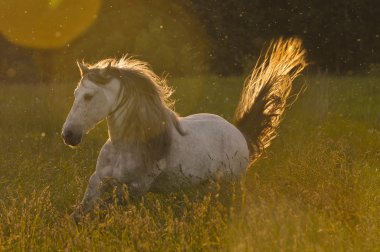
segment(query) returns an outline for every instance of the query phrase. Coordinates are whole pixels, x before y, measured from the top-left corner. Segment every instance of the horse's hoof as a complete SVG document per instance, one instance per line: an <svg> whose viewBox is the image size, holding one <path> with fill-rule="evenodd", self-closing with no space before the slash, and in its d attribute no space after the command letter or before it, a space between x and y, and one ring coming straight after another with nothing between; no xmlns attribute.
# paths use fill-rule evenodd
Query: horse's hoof
<svg viewBox="0 0 380 252"><path fill-rule="evenodd" d="M70 216L71 221L76 225L78 225L80 221L82 218L82 216L76 212L73 212Z"/></svg>

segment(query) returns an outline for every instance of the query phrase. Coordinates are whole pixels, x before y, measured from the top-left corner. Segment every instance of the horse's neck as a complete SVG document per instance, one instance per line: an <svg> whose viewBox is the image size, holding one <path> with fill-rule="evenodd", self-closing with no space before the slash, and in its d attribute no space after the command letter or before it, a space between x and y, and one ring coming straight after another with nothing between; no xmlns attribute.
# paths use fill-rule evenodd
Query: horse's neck
<svg viewBox="0 0 380 252"><path fill-rule="evenodd" d="M119 143L125 140L124 137L124 131L125 127L124 126L124 122L125 112L122 110L118 111L116 111L116 113L107 117L108 131L109 137L112 143Z"/></svg>
<svg viewBox="0 0 380 252"><path fill-rule="evenodd" d="M133 153L141 158L144 162L145 166L151 167L152 163L161 159L167 155L171 145L171 132L174 126L178 130L180 130L179 125L173 125L172 121L169 117L169 115L164 115L167 117L157 121L158 122L154 122L148 127L137 123L129 124L127 128L125 123L128 123L130 114L129 114L124 110L128 107L123 107L107 118L109 134L109 137L112 144L116 146L133 146ZM174 112L171 116L175 117ZM141 130L149 130L145 132Z"/></svg>
<svg viewBox="0 0 380 252"><path fill-rule="evenodd" d="M141 130L144 125L140 123L136 122L137 117L130 118L132 114L128 114L127 107L123 106L113 114L107 117L107 120L109 137L112 143L134 143L141 141L146 142L146 134L141 135ZM157 130L156 137L160 134L164 134L167 129L173 126L171 121L167 118L163 118L151 123L153 124L149 126L145 125L145 127L152 129L152 134L154 134L154 130ZM130 120L134 120L134 123L131 123ZM125 124L129 121L129 125Z"/></svg>

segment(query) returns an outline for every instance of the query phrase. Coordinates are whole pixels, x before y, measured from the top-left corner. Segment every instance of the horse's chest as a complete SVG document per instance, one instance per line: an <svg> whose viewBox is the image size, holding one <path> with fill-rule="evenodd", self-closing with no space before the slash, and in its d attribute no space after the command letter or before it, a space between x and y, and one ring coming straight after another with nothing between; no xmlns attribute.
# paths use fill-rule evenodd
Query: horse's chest
<svg viewBox="0 0 380 252"><path fill-rule="evenodd" d="M98 171L102 177L110 177L116 179L120 182L125 183L129 182L134 179L134 178L138 173L138 163L135 157L128 153L112 152L114 153L108 153L108 155L105 155L99 163Z"/></svg>
<svg viewBox="0 0 380 252"><path fill-rule="evenodd" d="M121 156L115 164L112 170L112 176L117 179L121 182L129 182L135 180L135 177L138 176L139 172L139 167L138 163L133 157L129 157Z"/></svg>

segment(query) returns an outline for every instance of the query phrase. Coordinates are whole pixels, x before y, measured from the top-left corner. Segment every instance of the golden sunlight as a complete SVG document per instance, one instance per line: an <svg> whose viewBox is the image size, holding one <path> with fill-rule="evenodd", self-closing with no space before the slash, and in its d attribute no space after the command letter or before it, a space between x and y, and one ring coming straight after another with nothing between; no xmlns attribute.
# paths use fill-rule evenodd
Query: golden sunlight
<svg viewBox="0 0 380 252"><path fill-rule="evenodd" d="M49 6L52 8L56 8L61 4L63 0L49 0Z"/></svg>
<svg viewBox="0 0 380 252"><path fill-rule="evenodd" d="M97 18L101 4L101 0L41 0L37 1L31 0L14 0L10 1L2 1L0 8L2 12L0 16L0 32L10 41L18 45L32 48L45 49L50 49L62 47L76 38L84 32Z"/></svg>

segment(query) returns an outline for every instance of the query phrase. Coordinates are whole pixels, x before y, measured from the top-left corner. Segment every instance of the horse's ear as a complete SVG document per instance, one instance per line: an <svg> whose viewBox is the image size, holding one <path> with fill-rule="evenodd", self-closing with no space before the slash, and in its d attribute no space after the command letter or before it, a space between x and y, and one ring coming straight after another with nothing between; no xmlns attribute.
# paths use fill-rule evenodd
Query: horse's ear
<svg viewBox="0 0 380 252"><path fill-rule="evenodd" d="M88 72L89 70L89 69L84 63L77 61L77 64L80 71L81 76L82 76Z"/></svg>

